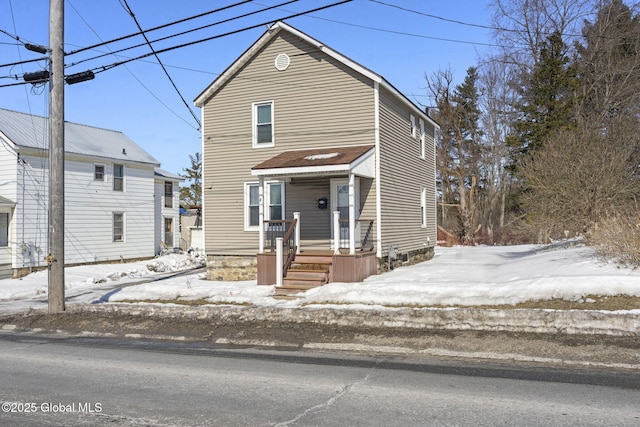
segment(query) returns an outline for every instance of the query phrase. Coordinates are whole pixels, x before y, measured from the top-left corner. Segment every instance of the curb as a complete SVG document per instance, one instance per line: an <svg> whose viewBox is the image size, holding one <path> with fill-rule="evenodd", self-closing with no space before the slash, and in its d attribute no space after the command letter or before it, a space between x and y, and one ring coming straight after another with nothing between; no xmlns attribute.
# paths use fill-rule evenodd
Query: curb
<svg viewBox="0 0 640 427"><path fill-rule="evenodd" d="M213 305L194 307L188 307L171 304L128 304L109 303L93 305L79 304L67 307L67 313L89 313L114 314L187 320L192 319L205 320L209 319L224 323L235 323L263 321L289 323L317 323L325 325L346 326L358 326L376 328L402 328L409 329L482 331L605 335L618 336L640 336L640 310L620 311L523 309L503 310L468 308L423 308L419 309L405 308L382 308L368 309L345 307L310 306L291 308L232 306Z"/></svg>

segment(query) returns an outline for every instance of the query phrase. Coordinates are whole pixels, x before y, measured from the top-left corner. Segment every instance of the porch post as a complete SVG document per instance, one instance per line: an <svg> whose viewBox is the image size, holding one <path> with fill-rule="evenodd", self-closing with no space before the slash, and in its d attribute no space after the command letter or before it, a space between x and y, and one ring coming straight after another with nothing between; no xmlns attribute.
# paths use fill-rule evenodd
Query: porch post
<svg viewBox="0 0 640 427"><path fill-rule="evenodd" d="M300 218L300 212L294 212L293 214L295 221L296 219L295 238L294 243L296 247L296 254L300 254L301 249L300 246L300 236L301 232L300 225L301 227Z"/></svg>
<svg viewBox="0 0 640 427"><path fill-rule="evenodd" d="M283 238L279 236L276 240L276 286L282 286L283 282Z"/></svg>
<svg viewBox="0 0 640 427"><path fill-rule="evenodd" d="M348 198L349 196L349 255L355 255L355 225L356 221L355 190L355 176L352 172L349 175L349 183L348 187L349 191Z"/></svg>
<svg viewBox="0 0 640 427"><path fill-rule="evenodd" d="M258 200L259 206L259 253L264 253L265 238L264 221L264 180L263 176L259 176L259 202Z"/></svg>
<svg viewBox="0 0 640 427"><path fill-rule="evenodd" d="M339 254L340 250L340 226L339 222L340 218L340 211L333 211L333 234L334 238L332 244L332 249L334 250L334 254Z"/></svg>

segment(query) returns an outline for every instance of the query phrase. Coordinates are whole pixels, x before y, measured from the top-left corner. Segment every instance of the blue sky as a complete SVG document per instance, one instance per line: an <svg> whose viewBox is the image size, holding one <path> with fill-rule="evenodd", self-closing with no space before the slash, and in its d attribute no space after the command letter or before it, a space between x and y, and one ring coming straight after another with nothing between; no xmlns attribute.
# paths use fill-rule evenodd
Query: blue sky
<svg viewBox="0 0 640 427"><path fill-rule="evenodd" d="M286 22L381 75L411 99L428 106L425 77L440 69L452 68L457 82L462 80L467 68L477 63L478 54L486 51L491 41L489 30L464 24L491 25L487 1L471 0L446 1L422 0L354 0L349 3L291 19ZM123 132L159 160L163 168L177 174L189 165L189 155L201 150L198 125L155 59L151 56L99 72L93 80L65 87L65 120ZM260 27L163 53L159 56L180 92L198 118L201 111L192 105L194 98L256 40L262 35L266 28ZM124 8L124 0L65 0L65 53L138 32L135 22ZM0 30L17 36L24 42L48 45L49 0L0 0ZM144 30L239 2L235 0L206 1L198 0L126 0ZM153 43L156 50L184 44L238 30L332 3L339 0L301 0L280 8ZM141 35L70 55L65 58L67 74L93 69L101 70L117 62L150 53L147 45L113 54L109 52L145 43ZM0 108L48 116L48 87L14 86L0 88ZM147 34L151 41L281 3L287 0L255 0L249 3ZM37 58L41 56L27 50L6 34L0 32L0 65ZM46 62L38 62L0 68L0 85L20 82L7 77L45 69Z"/></svg>

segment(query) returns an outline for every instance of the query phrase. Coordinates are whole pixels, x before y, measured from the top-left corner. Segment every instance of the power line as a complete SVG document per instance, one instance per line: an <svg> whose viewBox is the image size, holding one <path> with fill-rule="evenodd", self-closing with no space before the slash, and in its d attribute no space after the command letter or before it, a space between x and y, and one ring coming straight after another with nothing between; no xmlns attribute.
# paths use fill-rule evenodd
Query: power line
<svg viewBox="0 0 640 427"><path fill-rule="evenodd" d="M229 5L213 10L189 17L180 20L165 24L145 30L147 33L191 20L199 18L204 16L222 11L253 1L254 0L243 0L236 3ZM92 49L111 43L124 40L138 35L142 35L143 31L131 34L114 39L78 49L74 51L69 52L65 55L72 55L84 51Z"/></svg>
<svg viewBox="0 0 640 427"><path fill-rule="evenodd" d="M255 11L229 18L182 32L149 41L151 43L155 43L179 36L224 23L226 23L260 13L289 4L299 1L300 0L289 0L274 6L268 7ZM67 65L68 67L75 66L82 63L110 55L107 52L99 55L80 60ZM119 49L111 52L113 54L119 53L146 45L148 43L141 43L128 47ZM141 30L142 32L137 34L143 34L145 30Z"/></svg>
<svg viewBox="0 0 640 427"><path fill-rule="evenodd" d="M23 64L41 61L46 61L50 58L46 57L41 57L39 58L27 60L23 60L11 63L4 64L0 64L0 68L6 67L10 67Z"/></svg>
<svg viewBox="0 0 640 427"><path fill-rule="evenodd" d="M164 65L160 59L159 55L155 51L154 49L138 21L129 5L128 6L127 0L122 0L131 17L133 19L152 52L156 59L178 95L187 109L198 125L198 129L201 127L201 122L192 110L180 91Z"/></svg>
<svg viewBox="0 0 640 427"><path fill-rule="evenodd" d="M155 52L158 54L193 45L236 34L253 29L266 26L276 21L280 21L293 18L307 14L330 8L353 1L354 0L342 0L340 1L302 12L297 13L284 17L275 20L271 20L232 31L198 40L158 50ZM153 53L149 53L108 65L94 68L90 71L94 71L97 73L103 72L121 65L153 55Z"/></svg>
<svg viewBox="0 0 640 427"><path fill-rule="evenodd" d="M154 98L165 108L179 119L189 126L197 130L199 129L194 126L171 108L157 95L139 78L136 75L129 67L125 66L125 68L138 83ZM103 40L88 22L84 18L73 5L70 1L69 3L72 8L80 18L87 26L99 40ZM108 50L110 48L107 46Z"/></svg>

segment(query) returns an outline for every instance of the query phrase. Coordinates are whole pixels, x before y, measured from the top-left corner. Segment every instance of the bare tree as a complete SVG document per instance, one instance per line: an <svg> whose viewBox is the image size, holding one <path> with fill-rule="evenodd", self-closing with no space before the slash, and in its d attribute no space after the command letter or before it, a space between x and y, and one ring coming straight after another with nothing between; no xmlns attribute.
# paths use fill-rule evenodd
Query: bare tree
<svg viewBox="0 0 640 427"><path fill-rule="evenodd" d="M520 66L523 73L531 69L537 60L540 45L553 33L559 33L566 42L571 45L573 41L580 36L580 30L583 20L593 15L594 7L598 0L493 0L490 5L493 10L493 24L495 28L494 37L503 48L505 54L513 64Z"/></svg>
<svg viewBox="0 0 640 427"><path fill-rule="evenodd" d="M614 127L604 133L598 125L571 130L561 130L556 133L523 164L522 173L528 190L522 194L522 202L527 214L529 224L538 231L541 242L548 239L589 233L605 217L628 211L640 194L640 187L632 169L628 167L634 148L633 142L637 137L638 127Z"/></svg>
<svg viewBox="0 0 640 427"><path fill-rule="evenodd" d="M481 141L479 98L477 85L478 77L477 68L471 67L467 71L464 82L454 87L451 70L437 72L431 78L427 78L427 83L437 106L436 118L440 124L442 135L438 140L436 150L437 170L440 187L440 201L443 214L442 223L461 238L464 243L473 243L478 227L477 208L476 204L481 175L480 157L483 149ZM446 207L455 207L455 215L445 215Z"/></svg>
<svg viewBox="0 0 640 427"><path fill-rule="evenodd" d="M480 69L480 77L479 82L482 87L480 101L481 108L483 112L481 121L484 134L484 146L483 155L481 159L482 169L482 195L479 212L481 223L490 243L495 242L494 230L504 230L507 206L507 198L510 192L513 178L508 167L510 156L510 148L507 144L507 138L512 132L511 126L517 114L516 108L518 95L512 83L516 70L505 61L495 60L486 62Z"/></svg>

